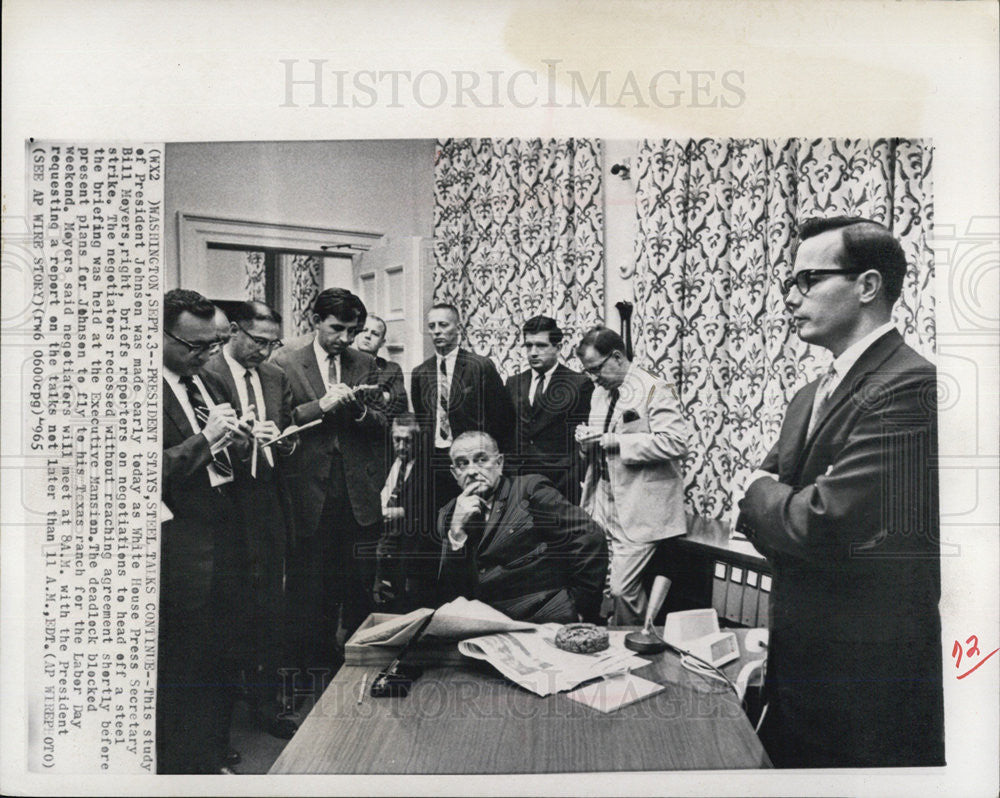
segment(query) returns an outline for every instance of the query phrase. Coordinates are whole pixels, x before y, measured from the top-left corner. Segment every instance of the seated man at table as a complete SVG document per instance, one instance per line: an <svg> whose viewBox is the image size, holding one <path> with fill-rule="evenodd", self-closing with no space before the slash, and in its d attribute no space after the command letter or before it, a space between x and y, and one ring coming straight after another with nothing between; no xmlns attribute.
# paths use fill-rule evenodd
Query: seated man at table
<svg viewBox="0 0 1000 798"><path fill-rule="evenodd" d="M546 478L534 474L510 478L503 476L503 458L494 439L486 432L470 431L457 436L450 448L451 470L462 492L439 512L438 530L443 539L438 579L442 601L461 596L481 600L517 620L564 623L597 620L608 563L607 547L603 530L579 507L568 502Z"/></svg>

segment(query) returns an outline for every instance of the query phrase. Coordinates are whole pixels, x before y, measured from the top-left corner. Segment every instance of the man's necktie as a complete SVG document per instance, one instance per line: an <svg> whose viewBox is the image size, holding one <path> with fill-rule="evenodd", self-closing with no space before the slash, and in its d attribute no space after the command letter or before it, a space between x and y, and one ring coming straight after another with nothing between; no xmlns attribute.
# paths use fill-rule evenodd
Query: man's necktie
<svg viewBox="0 0 1000 798"><path fill-rule="evenodd" d="M247 398L247 404L243 411L252 410L256 421L264 421L257 405L253 382L251 378L252 371L248 369L244 371L244 380ZM269 447L263 448L264 459L263 468L266 469L273 467L273 456Z"/></svg>
<svg viewBox="0 0 1000 798"><path fill-rule="evenodd" d="M619 398L619 390L615 388L609 391L609 404L604 423L603 431L607 433L609 429L617 402ZM606 480L610 479L606 452L602 448L601 457L601 478Z"/></svg>
<svg viewBox="0 0 1000 798"><path fill-rule="evenodd" d="M818 384L816 393L807 431L807 437L811 435L820 419L823 415L825 411L832 393L832 387L837 373L832 363L827 371L823 376Z"/></svg>
<svg viewBox="0 0 1000 798"><path fill-rule="evenodd" d="M387 507L392 508L401 506L401 495L407 467L405 462L399 461L399 469L391 492L387 502Z"/></svg>
<svg viewBox="0 0 1000 798"><path fill-rule="evenodd" d="M544 378L536 373L533 373L529 402L531 409L535 409L537 405L538 399L541 392L541 388Z"/></svg>
<svg viewBox="0 0 1000 798"><path fill-rule="evenodd" d="M448 382L446 361L441 359L440 370L438 381L438 396L437 419L439 433L441 439L447 442L451 440L451 432L450 423L448 417L448 398L449 386Z"/></svg>
<svg viewBox="0 0 1000 798"><path fill-rule="evenodd" d="M336 355L328 355L328 384L332 385L340 382L338 372Z"/></svg>
<svg viewBox="0 0 1000 798"><path fill-rule="evenodd" d="M191 405L200 426L204 428L209 415L209 408L198 386L191 376L181 377L181 382L185 387ZM213 465L221 477L231 477L233 472L232 462L226 449L222 449L213 455Z"/></svg>

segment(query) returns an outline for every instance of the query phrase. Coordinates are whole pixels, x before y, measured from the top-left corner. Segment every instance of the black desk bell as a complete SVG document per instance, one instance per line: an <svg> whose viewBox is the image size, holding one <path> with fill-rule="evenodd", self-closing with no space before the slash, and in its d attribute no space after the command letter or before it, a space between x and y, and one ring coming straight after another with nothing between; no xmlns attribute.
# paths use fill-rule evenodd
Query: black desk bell
<svg viewBox="0 0 1000 798"><path fill-rule="evenodd" d="M625 647L640 654L654 654L659 653L667 649L668 645L653 629L653 620L661 607L671 584L670 580L666 576L658 575L654 580L648 603L644 624L642 631L628 633L625 638Z"/></svg>

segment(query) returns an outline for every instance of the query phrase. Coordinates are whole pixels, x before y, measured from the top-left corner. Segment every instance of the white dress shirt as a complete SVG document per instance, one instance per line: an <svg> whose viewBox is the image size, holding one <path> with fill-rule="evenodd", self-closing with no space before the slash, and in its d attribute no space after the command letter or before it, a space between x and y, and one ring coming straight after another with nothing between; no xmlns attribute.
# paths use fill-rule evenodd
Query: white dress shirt
<svg viewBox="0 0 1000 798"><path fill-rule="evenodd" d="M253 402L257 409L256 421L267 421L266 408L261 381L257 369L248 370L232 357L227 350L223 347L223 357L228 366L233 377L241 407L245 415L250 403L247 395L245 373L250 372L250 381L255 395ZM270 447L264 447L262 451L269 464L274 465L273 455Z"/></svg>
<svg viewBox="0 0 1000 798"><path fill-rule="evenodd" d="M327 389L332 385L329 378L329 367L331 362L333 363L338 383L343 381L342 376L342 365L340 357L329 355L320 345L317 336L313 338L313 351L316 358L319 369Z"/></svg>
<svg viewBox="0 0 1000 798"><path fill-rule="evenodd" d="M381 492L381 503L383 515L388 508L388 502L399 473L401 466L401 460L397 457L394 461L389 472L384 486ZM410 476L414 462L412 459L407 462L404 476L404 480Z"/></svg>
<svg viewBox="0 0 1000 798"><path fill-rule="evenodd" d="M877 340L895 328L891 321L880 326L845 350L841 355L834 359L831 365L836 375L829 382L827 386L827 396L832 395L848 372L869 347Z"/></svg>
<svg viewBox="0 0 1000 798"><path fill-rule="evenodd" d="M553 374L558 366L558 361L549 369L541 374L533 370L528 396L529 405L534 397L535 402L543 395L549 384ZM537 385L537 396L535 394Z"/></svg>

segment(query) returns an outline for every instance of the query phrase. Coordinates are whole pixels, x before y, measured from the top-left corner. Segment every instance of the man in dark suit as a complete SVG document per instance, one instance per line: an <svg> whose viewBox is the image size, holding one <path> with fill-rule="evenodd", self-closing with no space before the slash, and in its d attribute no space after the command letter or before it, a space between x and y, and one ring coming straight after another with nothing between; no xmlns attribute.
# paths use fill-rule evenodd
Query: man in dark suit
<svg viewBox="0 0 1000 798"><path fill-rule="evenodd" d="M411 397L415 414L430 445L431 505L435 513L459 494L459 489L451 475L449 451L452 441L465 431L486 431L495 439L503 452L513 451L515 426L513 405L494 364L487 358L459 348L459 313L453 305L438 302L427 313L427 326L436 354L415 368L411 380ZM420 557L414 560L414 564L425 563L430 567L412 572L413 582L424 588L433 588L435 580L435 558L441 547L436 528L431 528L418 543Z"/></svg>
<svg viewBox="0 0 1000 798"><path fill-rule="evenodd" d="M435 350L435 355L415 368L412 376L411 395L417 419L433 443L435 478L435 508L439 509L458 493L450 472L449 448L454 438L466 431L486 431L495 439L503 452L512 452L514 433L514 408L494 364L487 358L459 348L459 317L457 309L450 304L440 303L432 306L427 316L427 325Z"/></svg>
<svg viewBox="0 0 1000 798"><path fill-rule="evenodd" d="M558 363L559 346L564 336L554 319L545 316L534 316L523 324L524 347L530 368L508 379L506 387L511 397L516 413L516 451L512 470L519 474L535 473L545 476L572 504L579 504L582 476L575 438L575 430L578 425L587 423L594 384L589 378Z"/></svg>
<svg viewBox="0 0 1000 798"><path fill-rule="evenodd" d="M166 510L161 532L160 616L157 685L157 768L159 773L219 773L229 765L229 728L238 670L230 650L226 630L239 626L242 618L240 564L242 521L233 486L233 462L237 455L233 441L247 438L238 425L236 412L225 399L223 388L208 374L199 372L220 343L213 321L216 308L199 293L175 288L164 296L163 343L163 471L162 500Z"/></svg>
<svg viewBox="0 0 1000 798"><path fill-rule="evenodd" d="M407 577L413 566L412 560L416 555L415 544L422 531L433 525L435 516L429 505L429 473L426 455L427 449L419 426L413 414L405 413L393 419L392 432L393 457L381 495L384 530L379 542L377 571L375 583L375 604L384 611L405 611L430 602L429 596L418 594L416 585L407 586Z"/></svg>
<svg viewBox="0 0 1000 798"><path fill-rule="evenodd" d="M866 219L840 217L803 223L792 277L784 284L785 300L802 340L828 349L834 357L830 370L793 397L777 443L748 481L737 525L774 568L766 687L767 708L760 734L774 764L785 767L857 767L944 765L941 644L939 611L940 579L937 458L936 373L933 366L905 344L891 322L891 308L899 296L907 265L901 248L886 228Z"/></svg>
<svg viewBox="0 0 1000 798"><path fill-rule="evenodd" d="M331 666L340 658L337 649L337 607L341 607L340 625L349 636L372 610L376 544L381 530L380 491L384 482L384 439L386 424L374 358L349 347L366 320L366 309L358 297L346 289L332 288L320 292L313 307L314 339L300 349L280 349L274 361L283 368L291 385L294 423L299 426L320 422L299 433L299 445L289 462L288 482L294 502L296 538L289 568L289 600L295 633L300 636L300 655L318 665Z"/></svg>
<svg viewBox="0 0 1000 798"><path fill-rule="evenodd" d="M293 510L283 468L296 443L294 435L271 444L291 422L291 387L282 369L264 360L280 343L281 315L262 302L246 302L234 308L231 314L230 338L204 369L220 381L230 404L250 423L257 446L256 456L236 461L234 471L236 495L246 518L246 566L251 610L245 670L255 719L272 735L288 740L296 731L295 723L282 715L284 704L278 700L280 680L279 669L284 666L283 638L285 632L284 581L286 548L293 522Z"/></svg>
<svg viewBox="0 0 1000 798"><path fill-rule="evenodd" d="M457 437L451 447L452 471L463 492L439 512L438 527L443 540L440 565L441 600L447 600L460 596L482 600L516 620L563 623L597 620L608 561L604 531L579 507L571 504L543 477L534 474L510 479L503 475L503 457L491 436L481 432L466 432Z"/></svg>
<svg viewBox="0 0 1000 798"><path fill-rule="evenodd" d="M402 369L399 364L377 355L385 341L387 328L385 321L379 317L369 314L366 319L364 328L355 339L354 345L358 350L374 357L377 370L377 382L382 388L387 418L389 422L409 408Z"/></svg>

